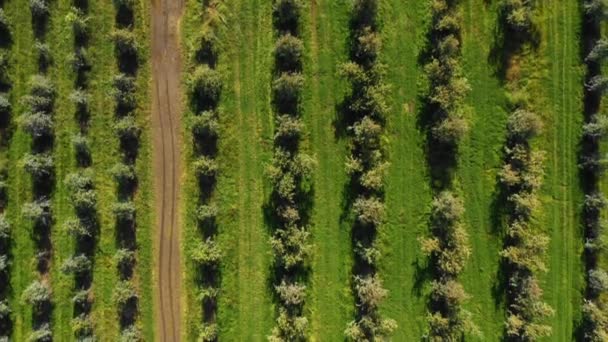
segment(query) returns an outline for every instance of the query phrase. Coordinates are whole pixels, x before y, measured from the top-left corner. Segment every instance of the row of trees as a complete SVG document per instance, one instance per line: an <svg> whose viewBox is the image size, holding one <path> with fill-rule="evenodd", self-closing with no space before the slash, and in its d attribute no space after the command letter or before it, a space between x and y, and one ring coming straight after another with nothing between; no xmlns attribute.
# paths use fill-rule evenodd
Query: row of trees
<svg viewBox="0 0 608 342"><path fill-rule="evenodd" d="M306 269L311 248L309 238L306 204L308 202L313 162L311 158L300 151L300 142L304 132L300 104L304 80L302 73L303 42L300 38L300 20L303 3L299 0L275 0L273 4L273 24L277 36L274 52L275 62L272 89L275 116L274 155L268 173L272 187L272 191L269 206L272 210L273 235L271 241L274 253L274 282L275 294L279 304L276 324L269 339L271 341L302 341L306 339L308 321L304 314L303 309L306 293Z"/></svg>
<svg viewBox="0 0 608 342"><path fill-rule="evenodd" d="M602 98L608 88L608 80L602 73L601 67L606 61L608 57L608 40L601 33L601 25L608 17L608 5L605 1L595 0L585 0L584 5L584 12L583 49L587 56L585 60L587 68L586 83L584 94L585 98L583 135L581 147L581 156L580 165L585 200L583 204L582 221L584 230L585 248L584 256L586 273L586 289L584 294L582 332L582 336L585 341L603 341L608 340L608 306L604 298L608 290L608 274L600 265L600 257L605 250L602 236L605 232L602 212L608 203L600 187L600 182L605 173L605 163L600 151L600 144L608 136L608 120L600 112Z"/></svg>
<svg viewBox="0 0 608 342"><path fill-rule="evenodd" d="M458 278L465 266L470 254L470 248L466 231L462 222L464 206L455 191L453 181L453 169L456 165L458 144L469 128L464 116L465 109L464 100L469 90L468 80L463 76L461 65L461 16L458 8L460 1L434 0L432 4L432 21L428 35L427 62L424 68L428 82L428 90L424 109L428 124L427 145L429 165L436 194L432 204L431 214L429 223L431 236L422 240L422 249L428 255L432 282L429 306L427 338L432 341L456 341L475 329L469 313L462 308L463 302L469 298Z"/></svg>
<svg viewBox="0 0 608 342"><path fill-rule="evenodd" d="M214 0L202 3L202 25L193 45L192 58L193 69L188 84L188 93L192 115L190 123L193 147L193 157L192 168L199 185L199 190L197 196L196 225L200 238L188 253L196 268L195 276L202 317L198 333L198 341L216 341L218 330L216 320L220 278L219 269L222 255L222 251L217 240L217 219L218 209L213 198L218 174L217 153L219 134L219 105L223 84L221 74L215 67L219 57L218 34L220 29L223 6L223 0Z"/></svg>
<svg viewBox="0 0 608 342"><path fill-rule="evenodd" d="M380 254L377 248L376 236L383 222L385 210L384 195L384 178L388 166L382 142L385 128L385 116L388 110L386 99L388 88L383 81L384 67L378 60L381 44L377 22L378 0L355 0L351 15L350 26L350 61L341 66L341 74L350 82L350 91L343 104L343 118L350 140L350 153L346 165L350 178L350 209L354 219L352 230L352 237L355 259L352 284L356 306L356 318L346 327L345 334L347 339L355 341L369 341L387 339L396 327L396 321L381 316L378 308L380 303L387 295L387 290L383 288L382 281L377 271Z"/></svg>
<svg viewBox="0 0 608 342"><path fill-rule="evenodd" d="M52 206L50 199L52 195L55 183L53 152L54 140L54 125L53 114L56 95L56 90L54 85L46 74L48 69L51 65L50 50L45 41L50 12L49 2L45 0L31 0L30 7L36 42L34 48L37 54L38 66L38 74L33 76L30 81L30 94L23 97L22 101L27 108L19 119L22 129L30 134L32 140L31 153L26 155L23 160L24 169L31 175L33 187L32 191L33 195L32 202L25 205L22 209L24 216L31 221L33 230L32 235L37 251L37 269L39 273L39 278L34 280L22 293L22 299L25 304L31 305L33 314L32 318L33 330L29 338L32 341L52 341L51 327L52 293L48 275L52 249L51 240L51 228L53 224Z"/></svg>
<svg viewBox="0 0 608 342"><path fill-rule="evenodd" d="M507 140L505 150L505 163L499 174L499 178L506 200L505 206L506 218L506 235L502 252L505 270L507 315L505 324L507 337L511 339L527 341L550 335L552 328L542 323L545 318L552 315L553 311L542 299L543 292L538 281L539 273L546 271L544 260L545 253L549 240L547 236L533 226L532 218L539 206L538 191L543 181L543 152L534 150L529 141L541 132L542 126L541 118L531 110L531 102L527 95L531 93L526 87L527 83L519 79L510 79L507 85L509 90L510 110L507 127ZM513 40L508 52L511 59L520 57L527 46L532 47L530 41L534 31L534 20L535 1L525 1L505 0L502 8L504 32L518 33L514 38L504 38Z"/></svg>
<svg viewBox="0 0 608 342"><path fill-rule="evenodd" d="M7 95L11 87L7 71L8 49L10 45L12 35L12 31L7 17L4 12L3 8L0 7L0 341L4 340L8 340L11 334L12 326L11 313L8 301L10 293L10 268L11 226L5 214L8 200L8 164L6 160L8 138L11 132L11 105Z"/></svg>
<svg viewBox="0 0 608 342"><path fill-rule="evenodd" d="M75 78L74 90L70 96L75 108L75 116L79 129L72 139L74 155L77 167L77 171L67 176L65 184L70 194L69 198L74 210L75 218L65 222L65 231L73 236L75 242L74 254L63 263L61 271L74 275L73 319L72 326L74 337L78 340L94 340L94 328L90 315L93 299L91 288L93 275L94 257L98 231L97 208L97 199L93 179L93 174L90 168L92 161L88 140L88 133L90 112L88 86L88 75L91 65L88 59L87 49L90 36L88 5L76 0L68 16L68 22L71 26L74 43L74 51L70 59Z"/></svg>
<svg viewBox="0 0 608 342"><path fill-rule="evenodd" d="M137 74L139 63L138 53L139 48L134 30L135 24L135 2L131 0L113 0L116 12L115 23L115 29L112 35L118 69L119 73L113 77L113 96L115 104L115 120L113 126L116 135L119 141L121 161L112 168L112 173L117 186L118 200L112 207L115 219L117 249L114 260L119 276L119 280L114 290L113 300L117 308L120 324L120 341L141 341L142 337L137 325L139 296L137 289L133 282L137 247L136 238L137 234L136 211L135 201L137 190L137 176L135 170L138 152L141 129L137 122Z"/></svg>

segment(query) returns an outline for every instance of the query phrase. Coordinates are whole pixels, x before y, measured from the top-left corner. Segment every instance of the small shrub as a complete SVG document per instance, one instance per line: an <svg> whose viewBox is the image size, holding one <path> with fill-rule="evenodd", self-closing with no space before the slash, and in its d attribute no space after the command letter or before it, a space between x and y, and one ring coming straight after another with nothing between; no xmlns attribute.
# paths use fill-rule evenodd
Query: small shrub
<svg viewBox="0 0 608 342"><path fill-rule="evenodd" d="M12 30L10 25L9 20L3 9L0 9L0 40L4 43L10 41L12 33Z"/></svg>
<svg viewBox="0 0 608 342"><path fill-rule="evenodd" d="M31 332L28 338L28 342L53 342L52 331L49 324L47 323L46 323Z"/></svg>
<svg viewBox="0 0 608 342"><path fill-rule="evenodd" d="M291 226L285 229L279 229L271 239L270 243L275 255L276 262L287 269L302 265L306 262L311 251L311 247L309 243L309 239L310 233L303 229L295 226Z"/></svg>
<svg viewBox="0 0 608 342"><path fill-rule="evenodd" d="M89 55L86 47L82 46L77 47L70 57L69 59L73 72L77 74L83 73L89 71L91 67L89 60Z"/></svg>
<svg viewBox="0 0 608 342"><path fill-rule="evenodd" d="M130 116L126 116L121 118L114 124L114 128L117 134L121 140L126 141L131 141L138 140L141 134L141 130L134 117Z"/></svg>
<svg viewBox="0 0 608 342"><path fill-rule="evenodd" d="M217 340L218 330L218 328L216 324L203 323L199 328L199 334L197 340L199 342L212 342Z"/></svg>
<svg viewBox="0 0 608 342"><path fill-rule="evenodd" d="M122 248L123 249L118 249L115 254L113 259L119 269L126 269L134 265L135 261L135 255L134 251Z"/></svg>
<svg viewBox="0 0 608 342"><path fill-rule="evenodd" d="M127 188L133 186L137 181L137 176L135 170L133 166L122 163L117 163L119 164L114 165L110 171L115 180L119 185L120 187Z"/></svg>
<svg viewBox="0 0 608 342"><path fill-rule="evenodd" d="M304 77L299 73L282 73L278 78L273 81L273 97L280 113L290 114L294 114L296 108L299 103L304 83Z"/></svg>
<svg viewBox="0 0 608 342"><path fill-rule="evenodd" d="M0 215L0 240L7 240L10 238L11 234L11 228L10 224L7 219L5 214L3 213L1 214Z"/></svg>
<svg viewBox="0 0 608 342"><path fill-rule="evenodd" d="M193 168L198 177L216 177L218 170L217 160L206 157L200 157L195 161L193 163Z"/></svg>
<svg viewBox="0 0 608 342"><path fill-rule="evenodd" d="M90 226L86 224L77 219L68 219L64 224L64 229L67 233L76 237L89 237L94 236Z"/></svg>
<svg viewBox="0 0 608 342"><path fill-rule="evenodd" d="M384 204L379 198L373 197L368 198L360 197L355 200L353 206L353 210L356 216L357 221L362 224L368 226L380 226L384 218L385 210Z"/></svg>
<svg viewBox="0 0 608 342"><path fill-rule="evenodd" d="M87 315L82 314L82 315L72 319L71 324L72 331L75 337L80 337L77 341L90 341L82 338L90 337L93 332L93 324L90 319Z"/></svg>
<svg viewBox="0 0 608 342"><path fill-rule="evenodd" d="M36 280L26 288L22 294L21 298L23 303L26 304L31 305L38 309L42 308L42 306L50 302L51 295L51 291L48 284Z"/></svg>
<svg viewBox="0 0 608 342"><path fill-rule="evenodd" d="M274 2L273 7L273 17L275 21L275 26L279 28L280 31L288 31L292 32L296 30L298 21L300 16L300 11L302 7L302 0L279 0Z"/></svg>
<svg viewBox="0 0 608 342"><path fill-rule="evenodd" d="M143 339L139 330L136 326L132 325L123 330L120 335L120 342L139 342L143 341Z"/></svg>
<svg viewBox="0 0 608 342"><path fill-rule="evenodd" d="M0 115L1 117L0 122L4 122L5 118L9 116L11 112L12 106L6 94L1 94L0 92Z"/></svg>
<svg viewBox="0 0 608 342"><path fill-rule="evenodd" d="M588 279L587 277L588 284L588 288L594 293L598 295L608 290L608 274L604 271L600 269L593 269L588 272Z"/></svg>
<svg viewBox="0 0 608 342"><path fill-rule="evenodd" d="M210 204L212 205L202 205L197 208L196 214L197 218L201 224L207 224L205 225L211 224L214 222L217 216L218 212L218 208L214 205Z"/></svg>
<svg viewBox="0 0 608 342"><path fill-rule="evenodd" d="M114 165L110 171L110 172L120 187L127 188L133 186L137 181L137 175L133 166L121 163Z"/></svg>
<svg viewBox="0 0 608 342"><path fill-rule="evenodd" d="M119 58L136 58L138 51L138 46L135 35L132 31L125 29L117 29L112 33L112 37L115 44L116 51Z"/></svg>
<svg viewBox="0 0 608 342"><path fill-rule="evenodd" d="M93 181L90 175L84 172L75 172L68 175L65 180L65 184L71 193L85 190L89 190L93 188Z"/></svg>
<svg viewBox="0 0 608 342"><path fill-rule="evenodd" d="M74 150L76 157L79 162L89 162L91 158L91 151L89 145L87 136L80 133L72 137L72 146Z"/></svg>
<svg viewBox="0 0 608 342"><path fill-rule="evenodd" d="M51 136L53 133L54 128L54 124L51 116L47 114L40 112L36 112L32 113L26 113L21 116L19 122L22 127L24 131L28 132L32 137L37 138Z"/></svg>
<svg viewBox="0 0 608 342"><path fill-rule="evenodd" d="M280 36L275 47L275 62L279 70L284 71L295 71L301 68L302 56L304 48L302 40L289 34Z"/></svg>
<svg viewBox="0 0 608 342"><path fill-rule="evenodd" d="M540 133L543 127L542 122L536 114L526 110L522 109L518 109L509 116L507 127L511 136L511 137L523 140L531 139L532 138Z"/></svg>
<svg viewBox="0 0 608 342"><path fill-rule="evenodd" d="M53 61L52 54L50 48L48 44L37 41L34 46L36 51L37 51L38 57L38 62L39 68L43 70L47 68L51 65Z"/></svg>
<svg viewBox="0 0 608 342"><path fill-rule="evenodd" d="M119 281L115 286L113 296L113 301L115 305L121 309L126 305L132 300L137 299L138 297L136 290L134 286L131 282L127 281Z"/></svg>
<svg viewBox="0 0 608 342"><path fill-rule="evenodd" d="M23 206L22 211L23 215L28 219L32 221L36 225L40 225L49 227L52 223L51 206L50 202L47 200L38 201L27 203Z"/></svg>
<svg viewBox="0 0 608 342"><path fill-rule="evenodd" d="M192 100L196 111L199 112L213 109L218 105L223 84L220 73L206 65L198 66L193 72L188 82L188 88L191 94Z"/></svg>
<svg viewBox="0 0 608 342"><path fill-rule="evenodd" d="M136 81L134 77L128 76L124 74L120 74L114 77L113 86L114 84L113 96L119 110L124 111L131 111L137 107L137 100L135 96L136 88Z"/></svg>
<svg viewBox="0 0 608 342"><path fill-rule="evenodd" d="M206 140L211 139L216 139L218 135L219 129L219 124L216 118L214 112L206 111L193 117L192 128L193 135L197 138Z"/></svg>
<svg viewBox="0 0 608 342"><path fill-rule="evenodd" d="M304 302L306 295L306 286L296 283L287 283L283 280L280 285L274 287L282 303L285 305L293 306L302 304Z"/></svg>
<svg viewBox="0 0 608 342"><path fill-rule="evenodd" d="M87 256L83 255L77 255L79 256L74 256L65 260L61 267L61 271L66 274L83 274L86 272L90 272L92 267L92 262Z"/></svg>
<svg viewBox="0 0 608 342"><path fill-rule="evenodd" d="M193 261L201 265L208 266L217 266L220 261L222 257L222 251L217 242L209 238L203 242L199 242L190 252L190 256Z"/></svg>
<svg viewBox="0 0 608 342"><path fill-rule="evenodd" d="M306 331L308 327L308 322L307 317L289 314L284 308L279 308L279 317L277 318L276 327L272 330L272 335L267 338L270 342L293 341L300 341L305 340Z"/></svg>
<svg viewBox="0 0 608 342"><path fill-rule="evenodd" d="M37 20L44 19L48 16L50 12L48 4L48 0L30 0L30 8L32 16Z"/></svg>
<svg viewBox="0 0 608 342"><path fill-rule="evenodd" d="M112 210L117 220L124 222L135 222L136 208L133 202L118 202L113 205Z"/></svg>

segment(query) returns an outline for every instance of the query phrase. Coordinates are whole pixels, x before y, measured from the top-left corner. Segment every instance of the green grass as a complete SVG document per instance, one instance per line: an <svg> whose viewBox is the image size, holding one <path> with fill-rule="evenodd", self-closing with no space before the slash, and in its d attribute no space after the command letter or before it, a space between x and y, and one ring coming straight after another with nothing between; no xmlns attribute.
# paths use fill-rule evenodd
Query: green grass
<svg viewBox="0 0 608 342"><path fill-rule="evenodd" d="M235 0L227 3L226 22L220 33L221 49L219 66L225 81L220 113L221 130L218 161L221 168L215 200L220 209L218 237L224 251L218 316L221 340L264 341L274 325L275 313L270 284L270 235L263 212L270 190L264 171L272 152L273 115L270 104L273 39L271 2L262 0ZM381 59L387 66L386 82L392 86L386 144L390 166L386 187L387 219L378 239L383 256L380 273L390 294L381 307L383 314L398 321L394 341L418 340L425 332L428 281L421 277L426 263L417 239L426 233L431 194L422 135L417 124L424 81L418 55L424 47L429 11L427 3L415 0L381 0L380 22L384 44ZM535 224L552 238L546 260L551 271L541 278L546 300L557 313L547 322L555 329L550 341L570 341L580 315L580 291L583 285L581 258L582 242L579 219L581 198L576 163L582 118L581 87L583 70L579 56L580 9L577 0L542 1L539 12L542 43L537 57L526 59L523 74L531 79L535 108L545 120L545 130L534 146L547 152L541 214ZM346 49L350 0L319 0L307 2L302 14L302 36L306 45L304 72L307 80L303 101L303 116L308 133L303 148L317 159L311 229L314 248L306 309L312 341L341 341L345 325L353 319L354 303L350 285L352 259L349 224L341 222L344 186L347 180L343 164L348 152L345 140L335 135L336 107L346 92L346 83L337 76L337 67L347 59ZM504 88L489 57L496 26L496 2L465 0L463 4L463 67L473 89L467 100L471 130L460 149L457 185L466 205L465 219L473 254L460 280L472 297L465 305L483 334L467 340L496 341L501 339L505 306L495 291L502 234L494 224L494 200L497 190L496 173L502 164L506 117ZM110 298L117 275L112 260L115 250L114 222L110 208L115 199L115 185L107 169L119 159L117 141L112 131L111 77L116 71L112 42L109 38L115 17L111 2L91 2L93 36L90 52L95 64L91 77L93 112L90 134L99 203L101 233L96 255L94 281L95 304L93 310L98 336L113 341L118 333L117 312ZM60 92L56 107L57 139L55 147L57 187L53 200L56 223L53 230L54 253L52 275L55 305L53 320L57 340L71 340L70 320L72 279L59 273L58 266L74 250L72 241L59 227L73 214L62 179L75 167L69 139L75 128L72 105L66 100L73 87L73 76L65 60L72 48L71 30L63 20L70 1L61 0L55 4L49 40L56 62L50 73ZM30 149L30 138L18 128L8 149L10 196L7 213L14 227L14 265L11 279L16 341L24 340L31 329L31 309L19 303L20 294L36 275L32 268L34 252L29 225L20 215L20 207L31 199L30 176L24 176L18 160ZM150 136L146 128L139 160L137 283L140 289L141 326L146 341L154 340L152 248L154 219L152 207ZM26 83L35 70L28 0L13 0L6 3L6 11L14 24L11 75L15 85L10 94L15 116L24 110L18 99L28 91ZM144 57L140 71L140 124L149 129L149 2L138 1L136 30ZM187 340L194 340L201 309L194 299L192 266L185 261L186 278L184 298ZM189 0L182 30L185 48L197 29L199 1ZM194 236L192 205L183 205L185 252ZM194 178L184 176L184 204L196 197ZM187 171L191 139L182 139ZM185 120L184 137L189 137Z"/></svg>
<svg viewBox="0 0 608 342"><path fill-rule="evenodd" d="M111 206L115 199L115 185L108 169L118 161L118 142L111 128L113 117L113 100L109 95L112 88L111 77L116 71L113 44L110 38L114 20L114 9L111 2L94 2L90 7L92 35L89 51L89 56L94 66L89 78L90 86L92 115L89 135L93 159L100 225L99 241L95 256L93 291L95 299L93 313L96 334L105 339L114 340L119 330L117 311L111 300L113 289L117 279L117 271L112 260L115 249L115 230ZM62 274L59 270L62 262L74 252L73 240L62 228L64 222L74 216L63 181L67 175L76 169L71 139L77 129L74 117L74 109L68 98L73 89L74 76L68 62L68 58L73 49L72 29L65 19L72 1L63 0L54 3L47 41L55 61L48 74L56 86L58 93L55 109L56 138L54 148L56 187L53 196L53 212L55 221L52 232L53 254L51 281L53 292L53 330L55 339L65 341L73 340L71 327L73 278ZM11 283L13 290L12 304L15 324L13 339L24 340L31 330L31 308L20 304L20 294L36 275L33 269L34 246L30 236L30 224L21 217L20 207L31 200L31 187L29 176L24 176L19 160L30 148L30 137L24 132L17 128L9 149L10 201L7 213L14 227L14 263ZM149 133L144 133L142 139L138 169L141 189L137 196L139 249L137 275L140 292L141 325L146 340L153 340L152 285L152 205ZM14 84L11 94L15 118L25 110L18 100L28 92L27 81L36 71L28 0L15 0L6 4L6 11L14 27L11 73ZM140 124L148 132L149 103L148 98L149 70L146 58L148 49L148 3L142 0L137 8L137 33L143 57L139 80Z"/></svg>
<svg viewBox="0 0 608 342"><path fill-rule="evenodd" d="M578 1L542 1L542 9L543 19L542 28L547 45L542 49L547 70L543 81L547 99L547 116L544 148L547 152L546 170L547 174L543 194L546 215L542 222L551 236L550 255L547 264L550 270L545 279L546 300L555 309L556 313L550 322L553 327L552 341L571 341L576 322L581 319L581 293L584 284L582 263L583 241L579 214L582 200L578 177L577 160L578 145L580 141L582 122L582 78L584 70L580 58L579 45L581 17Z"/></svg>
<svg viewBox="0 0 608 342"><path fill-rule="evenodd" d="M347 323L351 320L354 306L349 284L352 264L352 256L350 238L350 225L341 223L343 190L347 179L344 167L344 161L348 151L344 139L338 139L333 125L336 118L336 108L345 93L346 82L337 77L339 63L344 62L348 59L344 44L348 35L349 1L337 1L319 0L303 9L304 40L306 45L306 56L304 68L306 80L306 87L303 98L303 116L309 136L304 139L305 149L316 158L318 165L314 173L313 198L314 204L310 230L312 235L313 253L311 266L312 272L309 283L307 306L311 323L311 339L317 341L340 340Z"/></svg>

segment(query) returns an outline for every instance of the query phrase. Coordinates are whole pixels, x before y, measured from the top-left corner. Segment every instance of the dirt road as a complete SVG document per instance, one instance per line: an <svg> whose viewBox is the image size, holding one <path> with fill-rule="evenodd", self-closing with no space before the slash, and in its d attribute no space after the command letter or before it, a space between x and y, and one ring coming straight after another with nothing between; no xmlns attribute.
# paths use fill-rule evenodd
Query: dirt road
<svg viewBox="0 0 608 342"><path fill-rule="evenodd" d="M180 234L177 205L179 200L180 156L179 138L180 130L179 119L181 115L181 105L180 78L181 70L179 32L179 21L183 8L183 0L153 0L152 17L152 27L153 109L152 118L153 134L157 237L156 262L158 266L156 300L157 339L161 341L180 341L181 323L181 294L180 285L182 273L180 267Z"/></svg>

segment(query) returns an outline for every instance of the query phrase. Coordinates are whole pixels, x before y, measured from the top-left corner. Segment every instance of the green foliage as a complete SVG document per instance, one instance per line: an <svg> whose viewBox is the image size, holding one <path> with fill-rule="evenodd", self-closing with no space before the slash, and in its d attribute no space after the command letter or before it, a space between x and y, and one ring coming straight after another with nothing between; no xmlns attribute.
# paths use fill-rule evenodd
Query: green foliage
<svg viewBox="0 0 608 342"><path fill-rule="evenodd" d="M192 131L194 136L200 139L214 139L218 137L219 131L219 124L216 117L214 113L209 111L205 111L200 114L193 117L192 120Z"/></svg>
<svg viewBox="0 0 608 342"><path fill-rule="evenodd" d="M28 338L28 342L52 342L53 340L52 335L52 331L49 324L47 323L46 323L31 332Z"/></svg>
<svg viewBox="0 0 608 342"><path fill-rule="evenodd" d="M277 319L277 324L275 328L273 328L272 335L268 337L269 342L276 342L299 341L305 340L306 332L308 326L308 322L307 318L303 316L293 315L287 312L284 308L279 308L279 316Z"/></svg>
<svg viewBox="0 0 608 342"><path fill-rule="evenodd" d="M303 304L306 297L306 286L298 283L288 283L283 280L279 285L275 286L275 289L283 305L290 306L295 306Z"/></svg>
<svg viewBox="0 0 608 342"><path fill-rule="evenodd" d="M130 201L125 202L117 202L112 206L112 210L117 220L124 222L134 222L136 213L136 208L134 203Z"/></svg>
<svg viewBox="0 0 608 342"><path fill-rule="evenodd" d="M270 242L275 255L275 262L288 270L294 267L304 265L307 260L311 252L311 248L309 241L310 233L304 229L294 226L290 226L284 229L279 229L272 238Z"/></svg>
<svg viewBox="0 0 608 342"><path fill-rule="evenodd" d="M133 325L123 330L120 335L120 342L139 342L143 341L140 330L135 326Z"/></svg>
<svg viewBox="0 0 608 342"><path fill-rule="evenodd" d="M136 81L134 77L123 74L119 74L114 77L113 83L114 87L113 94L114 100L118 107L128 111L137 108L137 100L135 95L136 89L137 91Z"/></svg>
<svg viewBox="0 0 608 342"><path fill-rule="evenodd" d="M137 292L133 284L129 281L119 281L116 285L114 289L113 296L113 301L115 305L119 308L119 311L122 311L122 308L130 302L130 301L138 298Z"/></svg>
<svg viewBox="0 0 608 342"><path fill-rule="evenodd" d="M31 12L33 17L39 19L47 17L50 13L48 0L30 0L29 3Z"/></svg>
<svg viewBox="0 0 608 342"><path fill-rule="evenodd" d="M51 116L45 113L41 112L36 112L32 113L26 112L20 118L19 122L22 127L24 131L28 132L31 136L36 137L41 137L48 136L52 135L54 128L53 120Z"/></svg>
<svg viewBox="0 0 608 342"><path fill-rule="evenodd" d="M276 43L274 52L275 56L275 63L278 69L284 71L289 70L294 71L301 67L304 46L302 40L290 34L286 34L279 37Z"/></svg>
<svg viewBox="0 0 608 342"><path fill-rule="evenodd" d="M21 298L23 303L26 304L31 305L38 309L42 308L42 306L50 302L51 296L51 291L49 285L45 282L34 280L23 292Z"/></svg>
<svg viewBox="0 0 608 342"><path fill-rule="evenodd" d="M197 66L192 73L187 83L188 88L190 92L190 95L194 102L197 111L205 111L216 107L219 102L223 83L220 73L214 69L212 69L207 65Z"/></svg>
<svg viewBox="0 0 608 342"><path fill-rule="evenodd" d="M536 5L536 0L504 0L503 5L507 22L512 30L522 32L527 32L534 26L534 15L533 11Z"/></svg>
<svg viewBox="0 0 608 342"><path fill-rule="evenodd" d="M73 256L65 260L61 267L61 271L66 274L82 274L86 272L90 272L92 267L92 263L90 259L85 255L81 254L82 255Z"/></svg>
<svg viewBox="0 0 608 342"><path fill-rule="evenodd" d="M218 329L217 324L212 324L206 323L201 325L199 329L199 334L197 338L197 342L212 342L217 340L218 333Z"/></svg>
<svg viewBox="0 0 608 342"><path fill-rule="evenodd" d="M22 210L22 214L36 225L49 226L52 224L51 203L47 200L38 201L27 203L23 206Z"/></svg>
<svg viewBox="0 0 608 342"><path fill-rule="evenodd" d="M0 241L9 239L11 235L11 226L4 213L3 213L1 214L0 215Z"/></svg>
<svg viewBox="0 0 608 342"><path fill-rule="evenodd" d="M195 174L201 177L216 177L218 170L218 165L216 160L211 158L206 157L202 156L192 163Z"/></svg>
<svg viewBox="0 0 608 342"><path fill-rule="evenodd" d="M197 263L201 265L208 266L216 266L220 261L222 257L222 252L220 247L216 241L209 238L203 242L199 242L190 252L190 258Z"/></svg>
<svg viewBox="0 0 608 342"><path fill-rule="evenodd" d="M141 129L133 116L124 116L116 121L114 124L114 129L116 133L121 140L131 141L132 140L138 140L141 134Z"/></svg>
<svg viewBox="0 0 608 342"><path fill-rule="evenodd" d="M553 314L553 310L545 303L540 300L543 292L538 283L533 277L525 276L521 278L517 278L513 279L517 282L517 295L513 304L510 306L506 323L506 330L509 337L529 341L534 341L550 335L552 331L551 327L540 322Z"/></svg>
<svg viewBox="0 0 608 342"><path fill-rule="evenodd" d="M117 54L119 58L137 56L138 51L138 47L137 40L135 35L132 30L126 29L116 29L112 34L112 38L114 42Z"/></svg>

